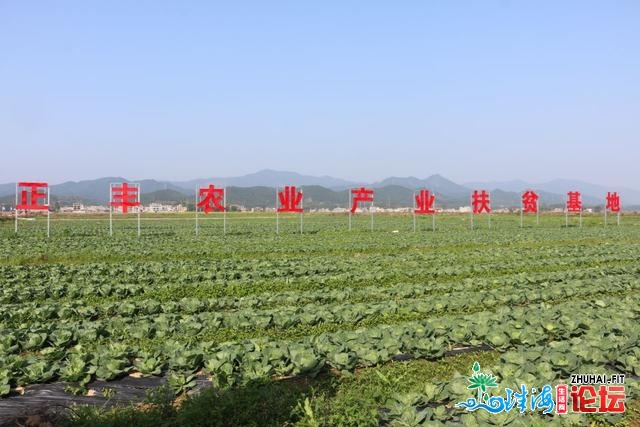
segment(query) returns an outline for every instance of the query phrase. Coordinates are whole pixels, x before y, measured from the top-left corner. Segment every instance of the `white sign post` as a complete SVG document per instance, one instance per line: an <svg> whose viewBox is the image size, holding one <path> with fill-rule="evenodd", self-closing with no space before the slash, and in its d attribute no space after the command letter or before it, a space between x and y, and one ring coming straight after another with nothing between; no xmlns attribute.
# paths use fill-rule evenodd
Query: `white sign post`
<svg viewBox="0 0 640 427"><path fill-rule="evenodd" d="M302 189L298 190L299 186L278 186L276 189L276 203L275 207L276 215L276 234L279 234L280 224L280 213L299 213L299 231L301 235L303 232L304 198L304 194Z"/></svg>
<svg viewBox="0 0 640 427"><path fill-rule="evenodd" d="M29 211L34 211L47 210L47 237L50 238L50 188L48 184L43 182L17 182L16 184L14 209L15 217L14 231L17 235L18 230L19 212L21 209L26 213ZM43 204L39 204L37 200L42 198L46 200ZM20 201L18 195L20 193ZM44 193L40 191L42 189Z"/></svg>
<svg viewBox="0 0 640 427"><path fill-rule="evenodd" d="M124 182L122 183L110 183L109 202L109 232L110 236L113 236L113 215L114 207L119 207L122 214L127 214L130 208L136 208L137 214L137 236L141 237L141 187L139 183L130 183Z"/></svg>

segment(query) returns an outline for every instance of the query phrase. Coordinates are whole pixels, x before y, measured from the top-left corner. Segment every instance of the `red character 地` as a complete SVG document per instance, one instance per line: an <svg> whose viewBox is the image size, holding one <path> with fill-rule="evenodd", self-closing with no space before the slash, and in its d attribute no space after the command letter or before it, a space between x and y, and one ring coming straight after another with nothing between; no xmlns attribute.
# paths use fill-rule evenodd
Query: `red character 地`
<svg viewBox="0 0 640 427"><path fill-rule="evenodd" d="M476 189L472 195L472 199L473 213L475 214L479 214L483 212L490 213L491 210L490 205L490 199L489 194L484 189L479 193Z"/></svg>
<svg viewBox="0 0 640 427"><path fill-rule="evenodd" d="M360 188L351 190L352 196L352 205L350 211L352 214L355 213L359 202L374 202L374 190L361 187Z"/></svg>
<svg viewBox="0 0 640 427"><path fill-rule="evenodd" d="M568 212L579 212L582 210L581 193L577 191L571 191L567 193L567 200L566 204Z"/></svg>
<svg viewBox="0 0 640 427"><path fill-rule="evenodd" d="M433 208L435 200L435 194L430 194L429 190L422 189L415 197L416 204L416 208L413 213L420 214L435 214L435 209Z"/></svg>
<svg viewBox="0 0 640 427"><path fill-rule="evenodd" d="M303 199L303 195L302 191L297 190L296 186L285 186L283 191L278 192L278 198L281 206L277 208L277 212L288 212L299 213L303 212L303 208L299 207Z"/></svg>
<svg viewBox="0 0 640 427"><path fill-rule="evenodd" d="M539 197L537 193L531 190L528 190L522 194L522 208L524 213L538 213L538 201Z"/></svg>
<svg viewBox="0 0 640 427"><path fill-rule="evenodd" d="M608 192L606 198L606 209L610 211L611 212L620 212L621 207L620 204L620 197L618 193L616 192Z"/></svg>
<svg viewBox="0 0 640 427"><path fill-rule="evenodd" d="M42 182L19 182L17 185L20 190L20 195L19 202L16 206L16 210L48 210L49 208L48 204L46 204L46 199L48 192L48 183ZM40 203L40 199L42 199L42 203Z"/></svg>
<svg viewBox="0 0 640 427"><path fill-rule="evenodd" d="M222 203L224 196L224 188L215 188L215 185L210 185L207 187L201 187L198 192L199 196L199 200L196 207L203 209L201 210L206 214L212 211L225 211L225 207Z"/></svg>
<svg viewBox="0 0 640 427"><path fill-rule="evenodd" d="M121 207L123 215L127 213L130 207L136 207L140 206L139 197L139 187L136 185L131 185L127 183L113 185L111 188L111 207Z"/></svg>

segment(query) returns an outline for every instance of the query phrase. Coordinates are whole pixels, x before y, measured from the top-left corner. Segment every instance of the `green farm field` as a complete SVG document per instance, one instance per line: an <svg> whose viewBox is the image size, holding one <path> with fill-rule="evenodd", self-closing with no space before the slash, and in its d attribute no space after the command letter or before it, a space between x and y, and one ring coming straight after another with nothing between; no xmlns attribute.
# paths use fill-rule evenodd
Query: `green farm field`
<svg viewBox="0 0 640 427"><path fill-rule="evenodd" d="M303 234L298 233L299 217L282 215L277 236L274 213L228 214L227 233L223 235L221 215L200 216L200 234L195 236L193 214L142 216L142 237L136 237L136 216L115 216L113 236L109 236L108 217L52 216L50 239L46 238L46 219L21 220L17 236L12 218L0 220L0 397L0 402L29 398L19 392L36 384L64 382L68 394L85 394L98 381L120 382L124 376L161 377L167 386L149 392L145 402L111 408L109 386L96 390L108 404L72 409L54 420L59 425L300 425L304 426L417 425L640 425L640 305L640 215L622 215L621 225L604 227L602 215L584 215L582 228L574 215L566 228L564 215L543 214L537 226L534 217L526 217L523 229L518 214L501 214L477 217L471 231L469 215L438 215L434 233L430 217L419 218L417 233L409 214L376 214L371 232L367 214L353 217L353 230L347 231L347 215L305 214ZM493 416L485 411L467 412L454 405L476 395L467 387L474 363L498 378L499 386L489 391L493 396L505 396L504 388L537 387L570 382L571 373L625 374L626 412L621 415L542 415L542 410L512 411ZM212 385L195 393L189 392L202 377Z"/></svg>

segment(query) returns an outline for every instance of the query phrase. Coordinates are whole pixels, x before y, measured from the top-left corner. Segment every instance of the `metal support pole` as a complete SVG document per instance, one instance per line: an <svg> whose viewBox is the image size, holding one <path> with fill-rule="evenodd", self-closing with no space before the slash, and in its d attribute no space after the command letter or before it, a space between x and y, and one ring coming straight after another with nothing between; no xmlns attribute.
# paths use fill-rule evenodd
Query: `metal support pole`
<svg viewBox="0 0 640 427"><path fill-rule="evenodd" d="M432 213L432 230L434 233L436 229L435 220L435 213L436 212Z"/></svg>
<svg viewBox="0 0 640 427"><path fill-rule="evenodd" d="M523 228L524 207L522 206L521 205L520 218L520 228Z"/></svg>
<svg viewBox="0 0 640 427"><path fill-rule="evenodd" d="M579 213L579 227L582 228L582 208Z"/></svg>
<svg viewBox="0 0 640 427"><path fill-rule="evenodd" d="M539 202L540 201L536 200L536 225L539 225L540 210L539 206Z"/></svg>
<svg viewBox="0 0 640 427"><path fill-rule="evenodd" d="M138 204L137 209L138 207L137 218L137 236L140 237L141 235L141 188L139 183L138 186L138 191L137 193L138 197L138 201L137 199Z"/></svg>
<svg viewBox="0 0 640 427"><path fill-rule="evenodd" d="M604 225L606 228L608 224L607 223L607 208L605 205L604 214Z"/></svg>
<svg viewBox="0 0 640 427"><path fill-rule="evenodd" d="M300 234L303 234L303 224L304 206L304 197L303 192L301 189L300 191L303 196L301 200L301 207L302 211L300 214Z"/></svg>
<svg viewBox="0 0 640 427"><path fill-rule="evenodd" d="M370 230L373 231L374 227L374 215L373 206L374 208L373 202L371 202L370 209Z"/></svg>
<svg viewBox="0 0 640 427"><path fill-rule="evenodd" d="M227 223L227 219L226 217L227 213L226 194L227 189L224 186L223 191L223 208L224 206L223 215L223 235L226 235Z"/></svg>
<svg viewBox="0 0 640 427"><path fill-rule="evenodd" d="M620 211L618 211L617 214L617 226L620 226Z"/></svg>
<svg viewBox="0 0 640 427"><path fill-rule="evenodd" d="M351 191L349 188L348 193L348 208L347 206L348 212L348 228L350 232L352 228L352 220L351 215L352 217L351 206L352 201L351 198Z"/></svg>
<svg viewBox="0 0 640 427"><path fill-rule="evenodd" d="M196 188L195 193L195 233L197 237L199 234L198 212L198 202L199 192L199 188Z"/></svg>
<svg viewBox="0 0 640 427"><path fill-rule="evenodd" d="M112 202L112 198L113 184L110 184L109 201L109 235L113 237L113 220L112 215L113 209Z"/></svg>
<svg viewBox="0 0 640 427"><path fill-rule="evenodd" d="M568 228L568 211L566 211L565 214L565 227Z"/></svg>
<svg viewBox="0 0 640 427"><path fill-rule="evenodd" d="M491 228L491 214L489 211L488 216L488 226L490 230Z"/></svg>
<svg viewBox="0 0 640 427"><path fill-rule="evenodd" d="M279 221L278 202L278 187L276 187L276 197L275 201L276 219L276 234L279 234Z"/></svg>
<svg viewBox="0 0 640 427"><path fill-rule="evenodd" d="M50 238L50 187L47 187L47 238Z"/></svg>
<svg viewBox="0 0 640 427"><path fill-rule="evenodd" d="M416 212L415 214L416 207L416 203L415 196L416 198L416 193L414 190L413 197L413 231L415 234L416 230Z"/></svg>
<svg viewBox="0 0 640 427"><path fill-rule="evenodd" d="M15 201L14 208L15 218L14 233L16 233L17 235L18 229L18 184L16 183L15 197Z"/></svg>

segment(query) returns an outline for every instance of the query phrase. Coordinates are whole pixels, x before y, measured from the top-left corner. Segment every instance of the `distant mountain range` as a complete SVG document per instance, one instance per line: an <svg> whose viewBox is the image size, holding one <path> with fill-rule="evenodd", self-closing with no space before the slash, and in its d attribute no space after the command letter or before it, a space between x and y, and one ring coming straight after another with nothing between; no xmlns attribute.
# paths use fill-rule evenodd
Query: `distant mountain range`
<svg viewBox="0 0 640 427"><path fill-rule="evenodd" d="M607 191L619 191L624 207L640 207L640 191L627 188L611 188L575 180L558 179L544 183L533 184L519 180L500 182L470 182L460 185L436 173L424 179L413 177L390 177L376 183L355 182L327 176L319 177L284 171L264 170L248 175L224 178L218 177L171 182L148 179L135 181L141 184L143 203L157 202L193 204L197 186L209 184L227 187L227 203L249 207L273 207L276 203L274 186L296 185L301 187L305 194L304 207L321 208L347 207L348 199L348 189L355 186L370 186L376 188L376 205L384 207L412 206L415 189L426 188L436 193L438 206L452 208L470 205L470 193L475 189L485 189L491 192L492 207L519 207L521 191L530 188L538 191L542 206L553 207L564 207L567 191L578 190L582 192L585 206L601 206ZM128 181L125 177L106 177L76 182L71 181L53 185L51 189L52 203L65 204L78 201L87 204L107 204L109 196L109 183ZM0 184L0 204L12 205L14 201L15 183Z"/></svg>

